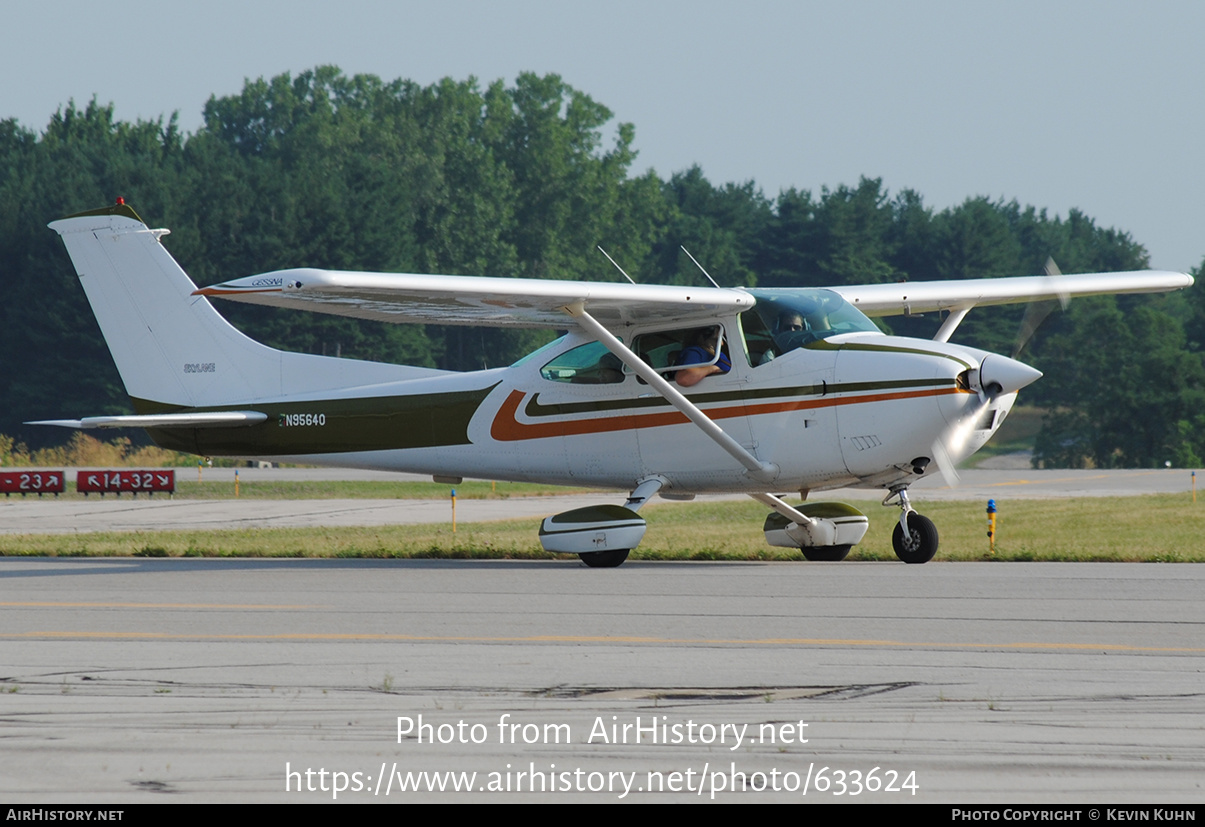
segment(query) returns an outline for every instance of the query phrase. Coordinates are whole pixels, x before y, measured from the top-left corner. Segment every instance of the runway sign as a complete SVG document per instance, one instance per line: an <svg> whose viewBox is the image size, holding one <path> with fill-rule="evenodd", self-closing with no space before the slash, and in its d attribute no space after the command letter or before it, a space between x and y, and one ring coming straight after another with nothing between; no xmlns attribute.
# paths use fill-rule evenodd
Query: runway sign
<svg viewBox="0 0 1205 827"><path fill-rule="evenodd" d="M126 493L134 494L143 493L150 495L156 492L174 493L175 485L175 470L110 470L80 471L77 475L77 491L86 495L90 493L113 493L117 494Z"/></svg>
<svg viewBox="0 0 1205 827"><path fill-rule="evenodd" d="M7 496L16 493L24 495L50 493L57 494L65 492L65 475L63 471L55 470L28 470L26 471L8 471L0 472L0 490Z"/></svg>

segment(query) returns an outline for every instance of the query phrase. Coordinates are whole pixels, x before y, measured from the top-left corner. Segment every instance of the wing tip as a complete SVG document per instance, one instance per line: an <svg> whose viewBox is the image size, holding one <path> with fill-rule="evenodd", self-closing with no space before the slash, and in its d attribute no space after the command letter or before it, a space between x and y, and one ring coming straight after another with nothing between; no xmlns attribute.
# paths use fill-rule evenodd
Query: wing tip
<svg viewBox="0 0 1205 827"><path fill-rule="evenodd" d="M130 218L144 224L145 222L132 207L127 204L123 198L118 198L116 203L109 206L72 214L64 217L59 220L99 216L120 216Z"/></svg>

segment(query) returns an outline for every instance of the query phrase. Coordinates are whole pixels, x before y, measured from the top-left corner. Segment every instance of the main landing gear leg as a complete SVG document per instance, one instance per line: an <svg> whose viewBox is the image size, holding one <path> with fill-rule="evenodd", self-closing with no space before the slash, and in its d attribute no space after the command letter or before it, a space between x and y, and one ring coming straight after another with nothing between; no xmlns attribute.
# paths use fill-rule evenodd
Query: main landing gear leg
<svg viewBox="0 0 1205 827"><path fill-rule="evenodd" d="M631 549L639 543L645 533L646 523L636 512L668 482L664 477L654 475L640 480L628 497L623 506L605 505L576 509L547 519L541 529L541 541L547 551L577 553L584 564L592 568L613 568L625 563Z"/></svg>
<svg viewBox="0 0 1205 827"><path fill-rule="evenodd" d="M892 499L898 497L897 504L901 510L900 519L893 531L892 542L895 553L901 561L911 564L924 564L933 558L938 548L938 532L932 521L913 510L907 492L907 486L894 486L883 500L883 505L890 505Z"/></svg>

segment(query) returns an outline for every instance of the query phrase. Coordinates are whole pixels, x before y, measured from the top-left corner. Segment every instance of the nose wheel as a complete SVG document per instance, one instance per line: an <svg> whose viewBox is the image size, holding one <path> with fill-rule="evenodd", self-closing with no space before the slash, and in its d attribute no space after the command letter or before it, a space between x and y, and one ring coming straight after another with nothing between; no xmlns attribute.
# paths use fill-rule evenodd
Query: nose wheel
<svg viewBox="0 0 1205 827"><path fill-rule="evenodd" d="M927 518L914 512L909 512L906 518L908 527L906 532L902 523L897 523L893 532L892 542L895 553L901 561L911 564L924 564L934 557L938 547L938 534L934 523Z"/></svg>
<svg viewBox="0 0 1205 827"><path fill-rule="evenodd" d="M899 487L892 490L884 501L884 505L889 504L891 499L898 496L901 516L893 531L892 542L895 553L900 560L909 564L922 564L928 562L935 556L939 541L937 529L932 521L914 511L910 504L906 487Z"/></svg>

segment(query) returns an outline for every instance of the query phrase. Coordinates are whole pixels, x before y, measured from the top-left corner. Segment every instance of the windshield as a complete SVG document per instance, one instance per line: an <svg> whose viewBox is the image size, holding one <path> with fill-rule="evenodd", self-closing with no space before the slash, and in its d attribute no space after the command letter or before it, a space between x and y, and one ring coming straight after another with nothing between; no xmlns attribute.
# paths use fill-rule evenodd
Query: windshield
<svg viewBox="0 0 1205 827"><path fill-rule="evenodd" d="M762 358L753 360L756 365L767 360L764 354L780 355L818 340L845 333L862 332L880 332L876 325L860 311L832 290L796 288L792 289L749 289L749 293L757 299L755 307L744 315L756 314L762 325L745 324L747 341L757 337L761 342L748 341L750 353L763 353Z"/></svg>

